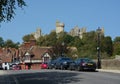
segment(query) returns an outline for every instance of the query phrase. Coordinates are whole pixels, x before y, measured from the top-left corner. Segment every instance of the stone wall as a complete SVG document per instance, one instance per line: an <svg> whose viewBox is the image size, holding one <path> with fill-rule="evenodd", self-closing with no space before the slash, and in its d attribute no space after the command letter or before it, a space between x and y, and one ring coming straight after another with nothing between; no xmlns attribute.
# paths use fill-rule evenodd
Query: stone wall
<svg viewBox="0 0 120 84"><path fill-rule="evenodd" d="M108 59L110 60L106 59L108 60L102 60L101 63L102 69L111 69L120 70L120 59Z"/></svg>

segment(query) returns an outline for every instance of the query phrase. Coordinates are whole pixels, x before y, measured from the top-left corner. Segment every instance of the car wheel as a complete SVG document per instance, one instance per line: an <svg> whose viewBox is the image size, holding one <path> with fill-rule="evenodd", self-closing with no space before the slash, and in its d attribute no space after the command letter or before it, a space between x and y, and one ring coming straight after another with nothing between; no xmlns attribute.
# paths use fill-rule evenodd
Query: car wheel
<svg viewBox="0 0 120 84"><path fill-rule="evenodd" d="M68 70L72 70L71 65L70 67L69 65Z"/></svg>
<svg viewBox="0 0 120 84"><path fill-rule="evenodd" d="M79 67L78 65L77 70L80 71L80 66Z"/></svg>
<svg viewBox="0 0 120 84"><path fill-rule="evenodd" d="M61 65L60 68L62 71L64 69L63 65Z"/></svg>
<svg viewBox="0 0 120 84"><path fill-rule="evenodd" d="M57 66L55 66L55 69L57 69Z"/></svg>

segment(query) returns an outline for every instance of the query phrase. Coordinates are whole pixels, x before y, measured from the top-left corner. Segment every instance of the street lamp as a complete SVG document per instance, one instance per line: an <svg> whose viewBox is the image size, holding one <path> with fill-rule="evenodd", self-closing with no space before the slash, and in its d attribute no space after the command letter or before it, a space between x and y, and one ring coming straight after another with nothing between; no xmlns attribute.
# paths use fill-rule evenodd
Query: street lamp
<svg viewBox="0 0 120 84"><path fill-rule="evenodd" d="M102 31L99 26L97 30L96 29L97 33L97 68L100 69L101 69L101 47L100 49L101 40L100 35L101 37L101 31Z"/></svg>
<svg viewBox="0 0 120 84"><path fill-rule="evenodd" d="M64 45L65 45L63 41L62 44L62 52L61 56L64 56Z"/></svg>

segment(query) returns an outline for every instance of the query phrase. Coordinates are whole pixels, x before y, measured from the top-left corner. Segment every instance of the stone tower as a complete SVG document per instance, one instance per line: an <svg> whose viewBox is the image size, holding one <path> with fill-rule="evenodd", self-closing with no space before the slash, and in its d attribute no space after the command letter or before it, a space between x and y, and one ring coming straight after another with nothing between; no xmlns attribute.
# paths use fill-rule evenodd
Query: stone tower
<svg viewBox="0 0 120 84"><path fill-rule="evenodd" d="M33 34L36 40L42 35L41 29L39 28L37 28L36 32Z"/></svg>
<svg viewBox="0 0 120 84"><path fill-rule="evenodd" d="M58 22L60 21L56 21L56 34L57 34L64 31L64 23Z"/></svg>
<svg viewBox="0 0 120 84"><path fill-rule="evenodd" d="M84 28L78 28L80 27L76 26L69 32L70 35L74 37L77 36L79 36L82 40L83 36L83 33L86 33L86 28L82 27Z"/></svg>

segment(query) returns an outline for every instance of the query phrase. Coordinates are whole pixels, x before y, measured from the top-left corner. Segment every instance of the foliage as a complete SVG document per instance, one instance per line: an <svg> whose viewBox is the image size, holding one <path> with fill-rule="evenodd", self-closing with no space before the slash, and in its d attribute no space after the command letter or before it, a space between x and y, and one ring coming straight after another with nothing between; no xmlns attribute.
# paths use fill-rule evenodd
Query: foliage
<svg viewBox="0 0 120 84"><path fill-rule="evenodd" d="M47 46L52 47L52 49L51 53L53 57L57 57L63 54L71 57L74 58L74 56L79 57L87 57L96 59L97 57L97 53L98 41L98 37L96 32L94 31L89 31L91 32L87 32L83 34L83 38L82 39L77 36L74 37L69 35L67 32L62 32L58 34L55 33L57 32L52 32L49 34L42 36L37 40L37 44L40 46ZM100 44L101 54L101 58L108 58L112 56L113 54L113 44L112 40L110 36L106 36L106 37L102 34L101 33L100 40ZM77 49L78 50L73 52L70 48L72 47L76 47ZM27 35L26 38L30 39L29 38L30 37L28 34L28 38ZM119 49L116 47L114 47L114 49ZM29 41L28 39L27 41ZM117 51L116 53L118 53Z"/></svg>
<svg viewBox="0 0 120 84"><path fill-rule="evenodd" d="M57 43L53 46L52 45L53 54L55 55L53 55L55 58L60 56L64 56L68 53L69 49L68 47L67 49L67 44L62 45L64 44L59 42Z"/></svg>
<svg viewBox="0 0 120 84"><path fill-rule="evenodd" d="M114 40L114 44L116 42L120 42L120 37L118 35Z"/></svg>
<svg viewBox="0 0 120 84"><path fill-rule="evenodd" d="M9 39L4 42L4 46L10 48L8 47L13 48L19 48L19 42L15 43L11 40Z"/></svg>
<svg viewBox="0 0 120 84"><path fill-rule="evenodd" d="M0 47L4 47L4 41L2 37L0 37Z"/></svg>
<svg viewBox="0 0 120 84"><path fill-rule="evenodd" d="M0 23L3 21L11 21L12 18L14 18L16 6L20 7L21 8L24 6L26 6L26 2L25 4L24 0L0 0Z"/></svg>
<svg viewBox="0 0 120 84"><path fill-rule="evenodd" d="M88 32L83 35L83 39L81 39L82 41L81 45L79 49L79 56L82 57L96 58L96 54L97 50L96 52L97 45L96 38L96 33L93 31L89 32Z"/></svg>
<svg viewBox="0 0 120 84"><path fill-rule="evenodd" d="M116 37L113 42L113 55L120 55L120 37Z"/></svg>
<svg viewBox="0 0 120 84"><path fill-rule="evenodd" d="M116 42L113 44L114 46L113 45L114 49L113 51L115 52L112 54L116 55L120 55L120 42Z"/></svg>
<svg viewBox="0 0 120 84"><path fill-rule="evenodd" d="M9 39L5 41L4 41L2 37L0 37L0 47L8 47L9 49L9 47L13 48L17 48L15 49L19 48L20 43L19 42L15 43L11 40Z"/></svg>
<svg viewBox="0 0 120 84"><path fill-rule="evenodd" d="M112 40L110 36L107 36L103 38L101 45L101 50L102 52L106 52L107 56L112 56L113 54L113 45Z"/></svg>
<svg viewBox="0 0 120 84"><path fill-rule="evenodd" d="M56 33L54 32L52 32L48 35L42 36L37 40L37 44L40 46L51 46L55 44L57 39L56 37Z"/></svg>
<svg viewBox="0 0 120 84"><path fill-rule="evenodd" d="M57 42L62 42L60 43L64 42L66 44L70 45L74 38L68 34L66 33L68 32L62 32L58 34L58 37Z"/></svg>
<svg viewBox="0 0 120 84"><path fill-rule="evenodd" d="M32 39L34 39L34 36L32 34L28 34L28 35L23 36L23 38L22 38L24 42L28 42Z"/></svg>

